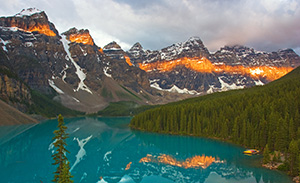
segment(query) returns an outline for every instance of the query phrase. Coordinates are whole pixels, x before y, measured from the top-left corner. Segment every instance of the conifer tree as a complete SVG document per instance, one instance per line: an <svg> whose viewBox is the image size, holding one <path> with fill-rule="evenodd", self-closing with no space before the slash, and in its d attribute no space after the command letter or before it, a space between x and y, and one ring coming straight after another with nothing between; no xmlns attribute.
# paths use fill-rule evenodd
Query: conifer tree
<svg viewBox="0 0 300 183"><path fill-rule="evenodd" d="M291 175L295 176L296 175L298 174L298 159L299 153L298 142L296 140L292 140L290 143L288 151L289 153L289 159L290 171Z"/></svg>
<svg viewBox="0 0 300 183"><path fill-rule="evenodd" d="M292 117L289 121L289 136L290 140L297 138L296 137L295 127L293 118Z"/></svg>
<svg viewBox="0 0 300 183"><path fill-rule="evenodd" d="M263 154L263 163L265 164L270 162L270 154L268 146L268 143L264 149Z"/></svg>
<svg viewBox="0 0 300 183"><path fill-rule="evenodd" d="M73 177L70 172L69 162L65 154L70 152L65 148L67 146L66 142L65 142L69 135L65 132L67 128L64 123L64 121L62 115L58 115L58 129L53 132L55 136L53 138L54 142L53 144L56 149L56 151L52 156L54 161L53 165L56 165L57 167L56 171L54 173L54 179L51 181L58 183L73 183L73 180L70 179Z"/></svg>
<svg viewBox="0 0 300 183"><path fill-rule="evenodd" d="M298 175L300 178L300 154L299 152L298 161Z"/></svg>
<svg viewBox="0 0 300 183"><path fill-rule="evenodd" d="M237 143L239 138L239 134L238 123L238 118L235 118L232 131L233 141Z"/></svg>

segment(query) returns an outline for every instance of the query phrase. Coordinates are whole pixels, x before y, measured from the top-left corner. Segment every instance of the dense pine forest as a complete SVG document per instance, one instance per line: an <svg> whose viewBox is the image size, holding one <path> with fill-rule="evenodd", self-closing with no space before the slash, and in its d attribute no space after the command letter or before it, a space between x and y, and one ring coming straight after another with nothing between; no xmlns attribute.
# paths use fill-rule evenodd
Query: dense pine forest
<svg viewBox="0 0 300 183"><path fill-rule="evenodd" d="M299 161L300 133L300 68L297 68L290 73L280 79L261 87L257 87L246 89L212 94L165 105L152 109L146 111L135 116L132 120L130 126L135 129L162 133L199 136L216 138L228 141L251 148L265 149L268 155L264 161L269 163L270 159L269 152L280 152L285 155L284 162L280 169L288 171L291 175L295 175L299 174L300 165ZM280 157L276 159L280 162Z"/></svg>

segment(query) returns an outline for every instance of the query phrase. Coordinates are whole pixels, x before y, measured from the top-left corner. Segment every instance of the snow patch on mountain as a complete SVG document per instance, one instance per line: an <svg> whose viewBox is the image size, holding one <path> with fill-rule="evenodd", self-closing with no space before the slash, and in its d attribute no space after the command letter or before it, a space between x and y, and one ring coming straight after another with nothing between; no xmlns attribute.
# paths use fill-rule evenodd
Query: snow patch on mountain
<svg viewBox="0 0 300 183"><path fill-rule="evenodd" d="M114 48L104 48L103 51L119 51L123 49L119 48L116 48L112 47Z"/></svg>
<svg viewBox="0 0 300 183"><path fill-rule="evenodd" d="M100 62L101 62L100 56L97 54L96 55L98 64Z"/></svg>
<svg viewBox="0 0 300 183"><path fill-rule="evenodd" d="M11 31L15 32L19 30L24 31L25 31L25 30L15 27L6 27L0 26L0 30L1 29L4 31Z"/></svg>
<svg viewBox="0 0 300 183"><path fill-rule="evenodd" d="M158 83L154 82L151 82L150 80L150 87L154 88L158 90L165 90L161 88Z"/></svg>
<svg viewBox="0 0 300 183"><path fill-rule="evenodd" d="M77 103L81 103L80 102L77 98L73 97L72 97Z"/></svg>
<svg viewBox="0 0 300 183"><path fill-rule="evenodd" d="M83 55L86 56L87 56L87 52L80 46L79 45L81 52L82 50Z"/></svg>
<svg viewBox="0 0 300 183"><path fill-rule="evenodd" d="M186 41L177 43L165 48L158 50L153 51L145 50L142 47L139 43L137 43L127 52L136 59L140 58L142 63L150 63L152 62L165 60L167 61L177 59L184 56L189 56L193 57L201 55L195 53L198 51L204 54L204 55L208 55L209 53L207 49L204 46L200 38L198 37L192 37L187 40Z"/></svg>
<svg viewBox="0 0 300 183"><path fill-rule="evenodd" d="M208 94L214 93L214 92L219 90L219 88L217 88L213 85L209 85L209 89L205 92Z"/></svg>
<svg viewBox="0 0 300 183"><path fill-rule="evenodd" d="M39 13L44 12L40 10L35 8L27 8L29 9L24 9L19 13L14 16L18 17L29 16Z"/></svg>
<svg viewBox="0 0 300 183"><path fill-rule="evenodd" d="M110 70L110 67L103 67L103 71L106 76L112 78L111 74L108 74L107 71Z"/></svg>
<svg viewBox="0 0 300 183"><path fill-rule="evenodd" d="M66 64L65 68L61 71L61 74L63 74L62 79L63 82L66 83L65 80L65 79L67 76L66 70L70 67Z"/></svg>
<svg viewBox="0 0 300 183"><path fill-rule="evenodd" d="M201 42L200 38L196 37L192 37L186 41L181 43L177 43L165 49L158 51L160 52L160 56L161 60L170 60L174 59L175 56L179 55L184 51L190 50L192 47L196 46L200 46L200 43L198 42Z"/></svg>
<svg viewBox="0 0 300 183"><path fill-rule="evenodd" d="M256 81L254 81L256 86L261 86L265 84L260 80Z"/></svg>
<svg viewBox="0 0 300 183"><path fill-rule="evenodd" d="M31 31L28 31L18 27L6 27L0 26L0 29L3 31L8 31L15 32L19 31L20 33L19 37L23 39L27 42L31 42L38 39L37 38Z"/></svg>
<svg viewBox="0 0 300 183"><path fill-rule="evenodd" d="M189 90L185 88L183 89L181 89L175 85L173 85L173 87L169 89L165 90L173 93L176 93L186 94L195 95L199 95L201 94L196 91L194 90Z"/></svg>
<svg viewBox="0 0 300 183"><path fill-rule="evenodd" d="M75 67L76 68L76 72L75 72L80 80L80 81L76 90L74 91L79 91L79 89L86 91L92 94L93 94L89 88L85 85L84 81L86 77L86 75L83 71L83 70L73 59L69 50L69 45L70 41L67 40L65 35L62 35L62 37L61 41L63 44L65 50L67 54L68 59L66 60L69 60L70 58L70 60Z"/></svg>
<svg viewBox="0 0 300 183"><path fill-rule="evenodd" d="M61 89L56 86L53 80L48 79L48 82L51 87L58 93L60 94L64 94L64 93Z"/></svg>
<svg viewBox="0 0 300 183"><path fill-rule="evenodd" d="M225 76L220 76L222 77L218 77L219 82L221 83L221 91L224 91L238 89L243 89L244 87L243 85L239 86L240 85L236 85L236 83L230 84L227 83L222 80L222 78Z"/></svg>
<svg viewBox="0 0 300 183"><path fill-rule="evenodd" d="M165 89L161 88L159 84L156 82L160 80L159 79L155 79L153 80L149 80L150 84L150 87L157 89L157 90L166 91L173 93L189 94L192 95L200 95L201 93L196 92L198 91L193 90L189 90L185 88L183 89L181 89L175 85L174 85L169 89Z"/></svg>
<svg viewBox="0 0 300 183"><path fill-rule="evenodd" d="M33 47L33 43L31 42L25 42L24 45L26 47Z"/></svg>
<svg viewBox="0 0 300 183"><path fill-rule="evenodd" d="M3 44L2 49L7 52L8 52L7 48L6 47L7 44L11 42L9 41L4 41L1 37L0 39L0 43Z"/></svg>

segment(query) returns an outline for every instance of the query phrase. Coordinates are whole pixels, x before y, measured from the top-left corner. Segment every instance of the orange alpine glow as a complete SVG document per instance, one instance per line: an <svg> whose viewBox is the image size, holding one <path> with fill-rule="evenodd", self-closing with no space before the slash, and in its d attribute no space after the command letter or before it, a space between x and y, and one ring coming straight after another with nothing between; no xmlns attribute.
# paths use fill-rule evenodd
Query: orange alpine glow
<svg viewBox="0 0 300 183"><path fill-rule="evenodd" d="M90 45L94 45L93 40L89 33L83 32L85 33L74 34L70 34L68 39L72 42L80 43Z"/></svg>
<svg viewBox="0 0 300 183"><path fill-rule="evenodd" d="M41 34L43 34L49 36L56 36L56 35L50 28L48 24L36 24L32 26L26 27L25 28L23 24L23 26L13 22L11 22L11 27L17 27L23 29L25 31L33 32L35 31Z"/></svg>
<svg viewBox="0 0 300 183"><path fill-rule="evenodd" d="M149 163L149 162L156 163L161 163L184 168L186 169L191 168L197 168L201 167L201 168L205 169L210 166L213 162L219 163L223 161L217 160L211 156L207 156L203 155L201 156L197 155L191 158L188 158L184 161L179 161L172 157L173 156L163 154L157 157L153 157L152 155L148 154L147 155L147 156L143 158L141 158L139 162L142 163L142 162Z"/></svg>
<svg viewBox="0 0 300 183"><path fill-rule="evenodd" d="M283 76L289 72L294 69L291 67L279 67L265 66L247 67L241 66L243 65L232 66L221 64L223 65L215 64L211 63L211 61L204 57L200 58L197 57L191 58L184 57L176 60L165 61L161 61L149 63L145 63L139 64L140 69L144 70L148 72L155 70L162 72L166 72L172 70L177 66L181 65L187 68L198 72L207 73L211 73L213 72L218 73L223 72L227 73L234 74L250 75L251 77L256 79L261 78L265 78L271 81L275 80Z"/></svg>
<svg viewBox="0 0 300 183"><path fill-rule="evenodd" d="M131 61L129 57L125 55L124 57L126 61L126 63L130 66L134 65L132 64Z"/></svg>
<svg viewBox="0 0 300 183"><path fill-rule="evenodd" d="M30 28L27 30L31 32L35 31L40 32L38 33L43 34L49 36L56 36L56 34L50 29L49 25L37 25L35 26Z"/></svg>
<svg viewBox="0 0 300 183"><path fill-rule="evenodd" d="M97 50L102 54L104 54L103 50L104 49L100 48Z"/></svg>

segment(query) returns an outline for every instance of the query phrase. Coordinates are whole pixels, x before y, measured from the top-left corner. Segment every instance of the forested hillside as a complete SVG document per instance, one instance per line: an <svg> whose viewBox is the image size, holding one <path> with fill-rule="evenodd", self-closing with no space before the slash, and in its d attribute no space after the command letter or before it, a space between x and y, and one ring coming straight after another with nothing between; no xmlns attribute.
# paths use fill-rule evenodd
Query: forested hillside
<svg viewBox="0 0 300 183"><path fill-rule="evenodd" d="M297 68L282 78L264 86L213 94L166 105L143 112L133 118L130 124L132 128L154 132L176 134L182 134L209 137L215 137L248 147L262 149L268 144L269 151L275 151L288 152L290 144L299 144L294 142L300 139L300 117L299 113L300 105L300 68ZM299 155L299 148L296 154Z"/></svg>

